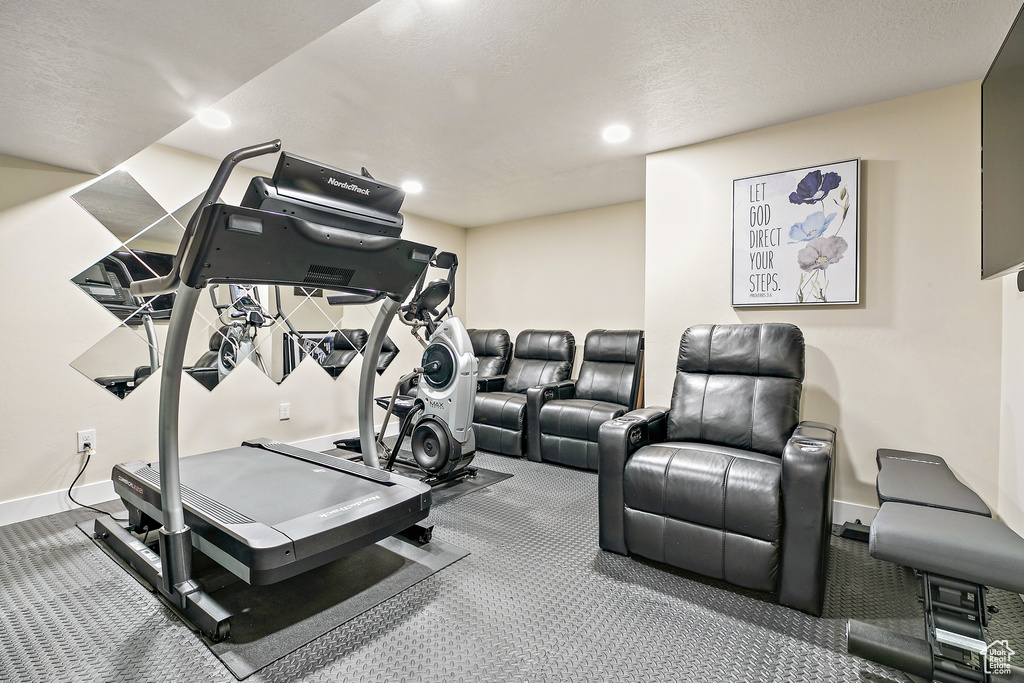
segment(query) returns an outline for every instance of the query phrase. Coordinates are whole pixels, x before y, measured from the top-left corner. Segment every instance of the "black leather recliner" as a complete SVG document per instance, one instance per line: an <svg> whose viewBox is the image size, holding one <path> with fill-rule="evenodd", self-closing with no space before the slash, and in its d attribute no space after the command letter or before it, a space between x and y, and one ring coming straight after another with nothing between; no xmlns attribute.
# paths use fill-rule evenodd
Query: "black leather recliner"
<svg viewBox="0 0 1024 683"><path fill-rule="evenodd" d="M480 380L475 404L474 425L477 448L506 455L520 456L524 455L524 445L526 410L526 391L532 387L552 384L566 380L571 373L575 351L575 340L570 332L563 330L525 330L517 336L514 355L509 365L507 374Z"/></svg>
<svg viewBox="0 0 1024 683"><path fill-rule="evenodd" d="M478 388L481 392L486 390L486 379L503 375L507 370L512 353L513 346L509 333L503 329L467 329L474 354L478 362ZM414 376L401 385L399 394L409 396L418 396L418 386L419 376Z"/></svg>
<svg viewBox="0 0 1024 683"><path fill-rule="evenodd" d="M333 377L339 376L362 350L368 340L368 335L365 329L355 328L357 329L344 329L335 333L332 343L332 351L321 366Z"/></svg>
<svg viewBox="0 0 1024 683"><path fill-rule="evenodd" d="M474 353L478 361L478 377L483 378L495 377L506 373L512 354L513 345L509 333L504 329L468 329L469 335Z"/></svg>
<svg viewBox="0 0 1024 683"><path fill-rule="evenodd" d="M228 326L222 326L211 334L208 348L191 367L185 369L185 371L209 390L215 388L219 382L218 356L221 345L227 334Z"/></svg>
<svg viewBox="0 0 1024 683"><path fill-rule="evenodd" d="M527 457L536 462L545 461L597 471L599 463L598 432L602 423L637 408L640 398L644 334L642 330L599 330L589 332L585 340L583 360L577 380L568 380L545 388L532 388L527 391Z"/></svg>
<svg viewBox="0 0 1024 683"><path fill-rule="evenodd" d="M381 349L378 359L376 371L379 375L383 375L387 368L394 360L400 352L399 348L389 336L386 335L382 342Z"/></svg>
<svg viewBox="0 0 1024 683"><path fill-rule="evenodd" d="M600 467L599 476L600 547L622 554L635 554L744 587L778 594L779 603L816 615L821 614L830 540L836 428L820 423L798 422L805 359L802 331L790 324L692 326L682 336L670 409L639 409L602 425L599 432Z"/></svg>

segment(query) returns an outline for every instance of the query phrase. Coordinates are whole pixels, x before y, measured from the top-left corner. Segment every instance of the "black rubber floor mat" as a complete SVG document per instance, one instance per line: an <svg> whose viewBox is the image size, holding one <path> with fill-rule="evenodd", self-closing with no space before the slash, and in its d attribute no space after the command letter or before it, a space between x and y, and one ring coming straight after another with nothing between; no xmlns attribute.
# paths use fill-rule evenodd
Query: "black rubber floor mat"
<svg viewBox="0 0 1024 683"><path fill-rule="evenodd" d="M871 558L866 544L833 537L824 616L817 618L781 606L772 597L598 549L598 474L480 452L473 464L516 476L431 509L434 538L466 548L470 555L254 673L245 683L380 683L384 681L513 683L559 682L684 681L695 683L906 683L906 677L846 653L845 626L849 618L923 637L923 620L913 571ZM0 682L145 682L234 683L235 678L205 645L74 526L96 513L76 510L0 527ZM987 640L1008 639L1010 649L1024 653L1024 604L1016 594L991 589L987 601L1000 610L990 617Z"/></svg>
<svg viewBox="0 0 1024 683"><path fill-rule="evenodd" d="M436 485L432 489L432 506L436 507L464 495L512 477L513 474L473 466L477 469L475 475ZM419 468L396 462L395 469L396 473L413 478L420 479L424 473ZM323 450L324 454L347 458L356 458L352 452L338 449ZM412 455L410 450L403 448L401 452L402 456L412 460ZM389 446L395 441L394 437L389 437L384 440Z"/></svg>
<svg viewBox="0 0 1024 683"><path fill-rule="evenodd" d="M222 642L203 641L237 679L243 679L372 608L395 596L469 554L466 550L437 539L421 546L391 537L334 562L288 580L267 586L253 587L239 580L210 593L219 603L234 615L230 636ZM92 539L92 521L77 526ZM94 538L96 544L113 557L106 545Z"/></svg>

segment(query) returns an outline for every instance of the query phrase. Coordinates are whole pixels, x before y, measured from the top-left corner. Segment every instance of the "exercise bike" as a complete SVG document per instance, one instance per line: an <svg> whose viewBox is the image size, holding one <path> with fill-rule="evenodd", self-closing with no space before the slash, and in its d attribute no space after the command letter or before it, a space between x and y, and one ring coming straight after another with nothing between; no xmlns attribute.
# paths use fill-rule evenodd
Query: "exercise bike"
<svg viewBox="0 0 1024 683"><path fill-rule="evenodd" d="M392 471L397 463L418 468L425 473L420 480L432 486L474 476L477 470L470 466L476 450L472 421L477 387L477 362L466 327L452 312L455 300L455 275L459 261L454 253L442 252L431 258L430 265L448 271L447 278L434 280L424 285L426 270L421 276L409 301L401 306L398 315L401 322L411 327L413 336L425 347L420 366L399 379L391 396L373 399L377 405L386 410L380 431L376 437L376 446L384 455L382 469ZM397 441L390 448L383 440L392 415L401 419ZM344 439L334 443L339 448L359 452L359 439ZM399 457L402 445L410 434L412 459Z"/></svg>
<svg viewBox="0 0 1024 683"><path fill-rule="evenodd" d="M275 319L265 311L259 301L258 292L255 287L231 284L229 288L229 304L218 303L216 292L218 285L210 286L209 291L212 302L222 326L220 333L222 337L217 355L218 383L224 380L228 374L247 358L254 360L263 372L268 373L261 355L256 347L256 337L259 329L271 325Z"/></svg>

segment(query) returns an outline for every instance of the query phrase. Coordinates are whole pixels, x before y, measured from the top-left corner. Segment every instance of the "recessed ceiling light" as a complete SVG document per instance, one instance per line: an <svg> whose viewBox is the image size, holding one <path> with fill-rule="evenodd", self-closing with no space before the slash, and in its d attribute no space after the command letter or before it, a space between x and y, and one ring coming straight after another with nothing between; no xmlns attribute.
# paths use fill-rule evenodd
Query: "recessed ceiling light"
<svg viewBox="0 0 1024 683"><path fill-rule="evenodd" d="M231 124L231 120L229 116L223 112L212 109L206 109L199 113L197 117L200 122L209 127L217 129L223 129L228 128Z"/></svg>
<svg viewBox="0 0 1024 683"><path fill-rule="evenodd" d="M403 191L409 194L416 194L422 192L423 188L422 184L420 182L412 180L404 182L401 187Z"/></svg>
<svg viewBox="0 0 1024 683"><path fill-rule="evenodd" d="M627 126L619 124L606 127L602 134L605 141L615 143L622 142L629 138L631 134L631 132Z"/></svg>

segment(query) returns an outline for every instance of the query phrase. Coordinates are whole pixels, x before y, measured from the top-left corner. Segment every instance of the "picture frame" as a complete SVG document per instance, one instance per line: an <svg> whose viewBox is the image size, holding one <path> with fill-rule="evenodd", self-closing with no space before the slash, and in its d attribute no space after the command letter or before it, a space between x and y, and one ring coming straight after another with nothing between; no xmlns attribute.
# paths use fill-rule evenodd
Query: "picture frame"
<svg viewBox="0 0 1024 683"><path fill-rule="evenodd" d="M860 303L860 158L846 160L733 180L732 270L732 307L856 305Z"/></svg>
<svg viewBox="0 0 1024 683"><path fill-rule="evenodd" d="M321 366L333 349L332 345L333 333L328 331L297 331L298 339L295 335L285 334L283 338L287 341L283 346L283 364L285 377L307 356L307 350L303 347L307 344L311 344L311 348L315 347L314 358Z"/></svg>

